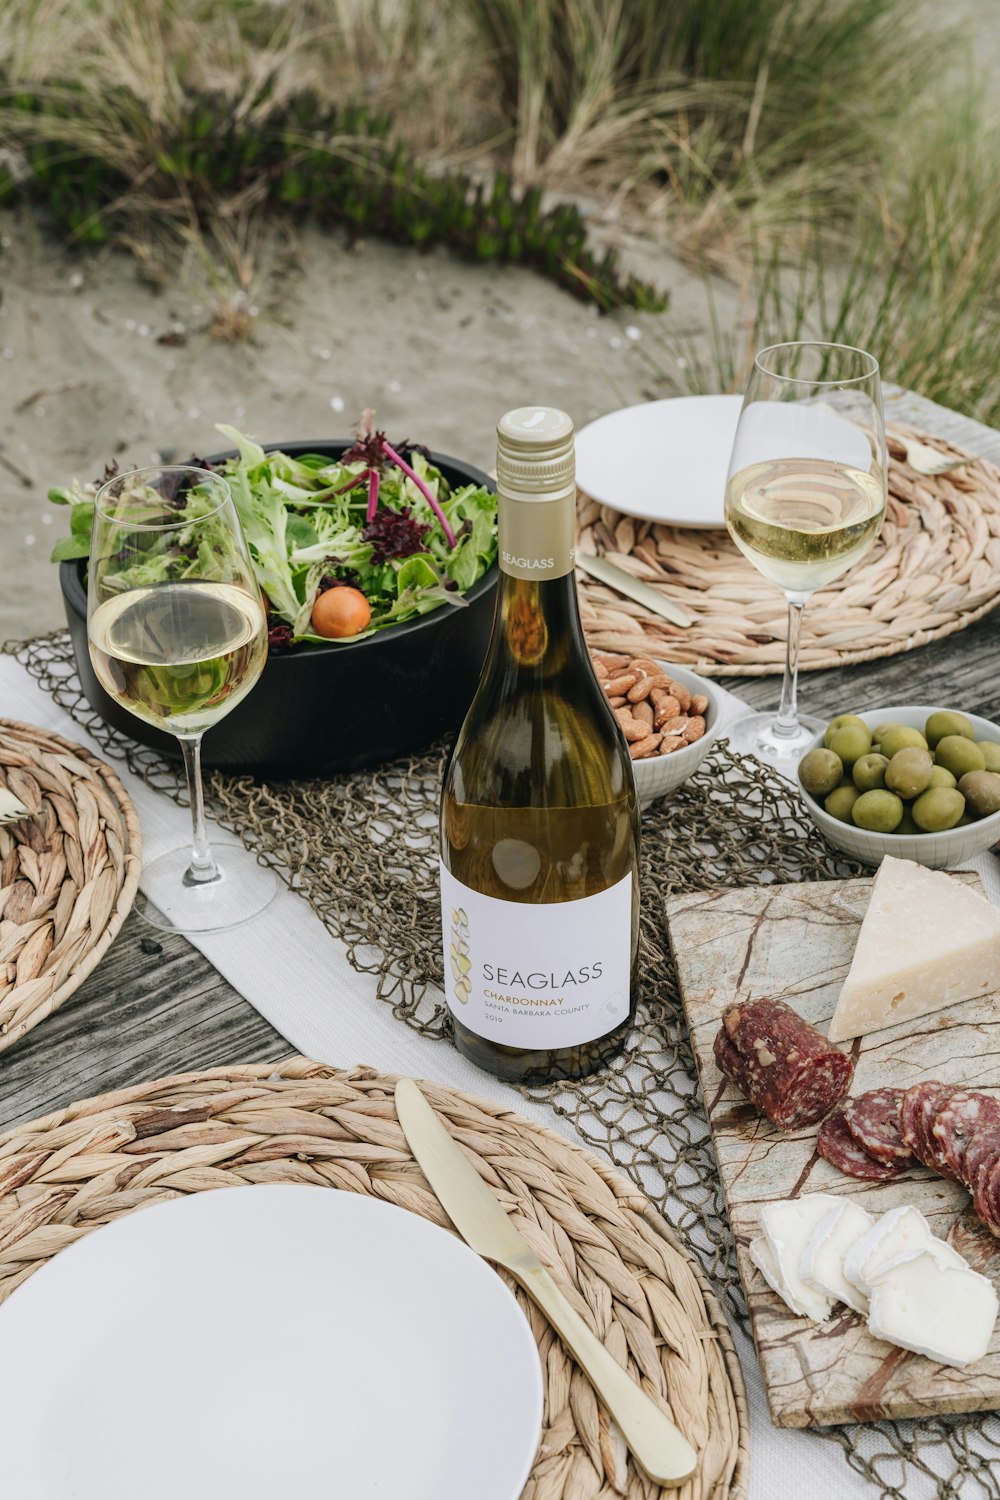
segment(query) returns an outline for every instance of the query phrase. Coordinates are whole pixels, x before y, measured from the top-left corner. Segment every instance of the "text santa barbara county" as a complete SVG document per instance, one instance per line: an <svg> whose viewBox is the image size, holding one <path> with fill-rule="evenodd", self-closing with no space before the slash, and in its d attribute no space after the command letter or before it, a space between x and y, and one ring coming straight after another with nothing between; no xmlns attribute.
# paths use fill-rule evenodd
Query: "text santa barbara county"
<svg viewBox="0 0 1000 1500"><path fill-rule="evenodd" d="M484 982L492 984L513 985L536 990L561 988L570 985L582 985L602 977L603 967L601 961L567 971L560 979L556 974L536 971L523 975L518 971L487 964L483 964L482 975Z"/></svg>

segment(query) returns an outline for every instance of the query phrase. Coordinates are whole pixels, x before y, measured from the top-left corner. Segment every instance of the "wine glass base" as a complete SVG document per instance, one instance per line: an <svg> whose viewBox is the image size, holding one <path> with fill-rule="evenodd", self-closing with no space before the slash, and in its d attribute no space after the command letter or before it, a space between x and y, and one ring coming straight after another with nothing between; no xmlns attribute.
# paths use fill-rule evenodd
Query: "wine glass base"
<svg viewBox="0 0 1000 1500"><path fill-rule="evenodd" d="M797 730L790 735L776 730L774 713L752 713L736 720L724 730L731 749L738 754L750 755L767 764L789 781L796 783L798 762L811 745L816 736L825 726L826 721L810 716L799 716Z"/></svg>
<svg viewBox="0 0 1000 1500"><path fill-rule="evenodd" d="M185 880L191 863L191 845L169 851L144 866L140 888L134 907L145 921L159 930L186 935L219 932L240 926L256 917L268 907L278 892L280 882L273 871L256 863L242 845L229 842L211 846L219 867L218 879L202 883Z"/></svg>

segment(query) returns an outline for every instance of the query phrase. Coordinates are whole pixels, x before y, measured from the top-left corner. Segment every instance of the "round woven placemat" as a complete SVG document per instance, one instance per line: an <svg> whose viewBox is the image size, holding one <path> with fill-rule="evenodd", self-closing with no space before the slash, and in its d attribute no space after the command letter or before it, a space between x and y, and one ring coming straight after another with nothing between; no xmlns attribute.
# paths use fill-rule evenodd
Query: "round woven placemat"
<svg viewBox="0 0 1000 1500"><path fill-rule="evenodd" d="M921 475L907 465L903 445L889 437L889 493L886 519L880 539L862 561L829 587L817 592L805 613L800 653L802 670L834 667L894 655L958 632L1000 604L1000 471L987 460L964 453L946 441L896 424L895 430L962 461L960 466L934 478ZM725 531L669 527L625 516L580 494L578 508L580 550L604 555L687 610L695 619L690 629L678 628L593 580L580 578L581 614L590 645L634 654L651 651L710 676L763 676L783 671L787 611L782 594L739 553Z"/></svg>
<svg viewBox="0 0 1000 1500"><path fill-rule="evenodd" d="M0 718L0 782L26 805L30 816L0 827L0 1052L8 1048L65 1001L92 971L118 933L135 897L141 866L141 833L135 808L116 774L84 748L41 729Z"/></svg>
<svg viewBox="0 0 1000 1500"><path fill-rule="evenodd" d="M726 1320L701 1270L643 1196L612 1167L545 1128L489 1102L427 1083L425 1093L574 1305L610 1350L675 1418L702 1456L698 1475L678 1490L661 1490L639 1474L589 1385L537 1309L508 1278L538 1342L546 1393L542 1442L523 1500L582 1500L615 1495L635 1500L743 1500L747 1492L748 1418L741 1373ZM187 1193L244 1184L294 1181L377 1196L450 1229L449 1222L410 1152L396 1118L392 1093L395 1080L366 1067L342 1071L295 1056L286 1062L179 1075L79 1103L0 1135L0 1303L54 1253L122 1214Z"/></svg>

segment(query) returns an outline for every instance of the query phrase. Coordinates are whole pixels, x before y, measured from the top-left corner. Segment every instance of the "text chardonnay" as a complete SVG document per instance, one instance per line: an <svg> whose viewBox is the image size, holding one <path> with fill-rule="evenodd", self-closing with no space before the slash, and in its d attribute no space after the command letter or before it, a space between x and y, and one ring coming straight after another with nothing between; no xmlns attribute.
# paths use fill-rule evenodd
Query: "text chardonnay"
<svg viewBox="0 0 1000 1500"><path fill-rule="evenodd" d="M459 1051L502 1079L530 1081L578 1077L599 1067L619 1049L634 1011L639 889L637 803L628 750L592 668L580 624L575 588L575 471L572 422L563 412L537 407L512 411L499 423L497 468L500 584L493 633L480 685L446 767L441 810L441 887L446 993Z"/></svg>

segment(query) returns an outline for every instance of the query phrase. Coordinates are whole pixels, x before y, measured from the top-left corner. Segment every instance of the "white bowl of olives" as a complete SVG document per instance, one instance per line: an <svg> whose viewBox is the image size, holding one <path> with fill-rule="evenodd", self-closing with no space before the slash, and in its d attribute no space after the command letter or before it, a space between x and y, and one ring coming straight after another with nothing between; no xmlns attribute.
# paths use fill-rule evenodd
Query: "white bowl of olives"
<svg viewBox="0 0 1000 1500"><path fill-rule="evenodd" d="M799 782L807 812L832 845L866 864L876 867L887 853L937 869L957 865L990 849L1000 840L1000 725L976 715L923 705L892 705L858 714L841 714L831 721L799 762Z"/></svg>

